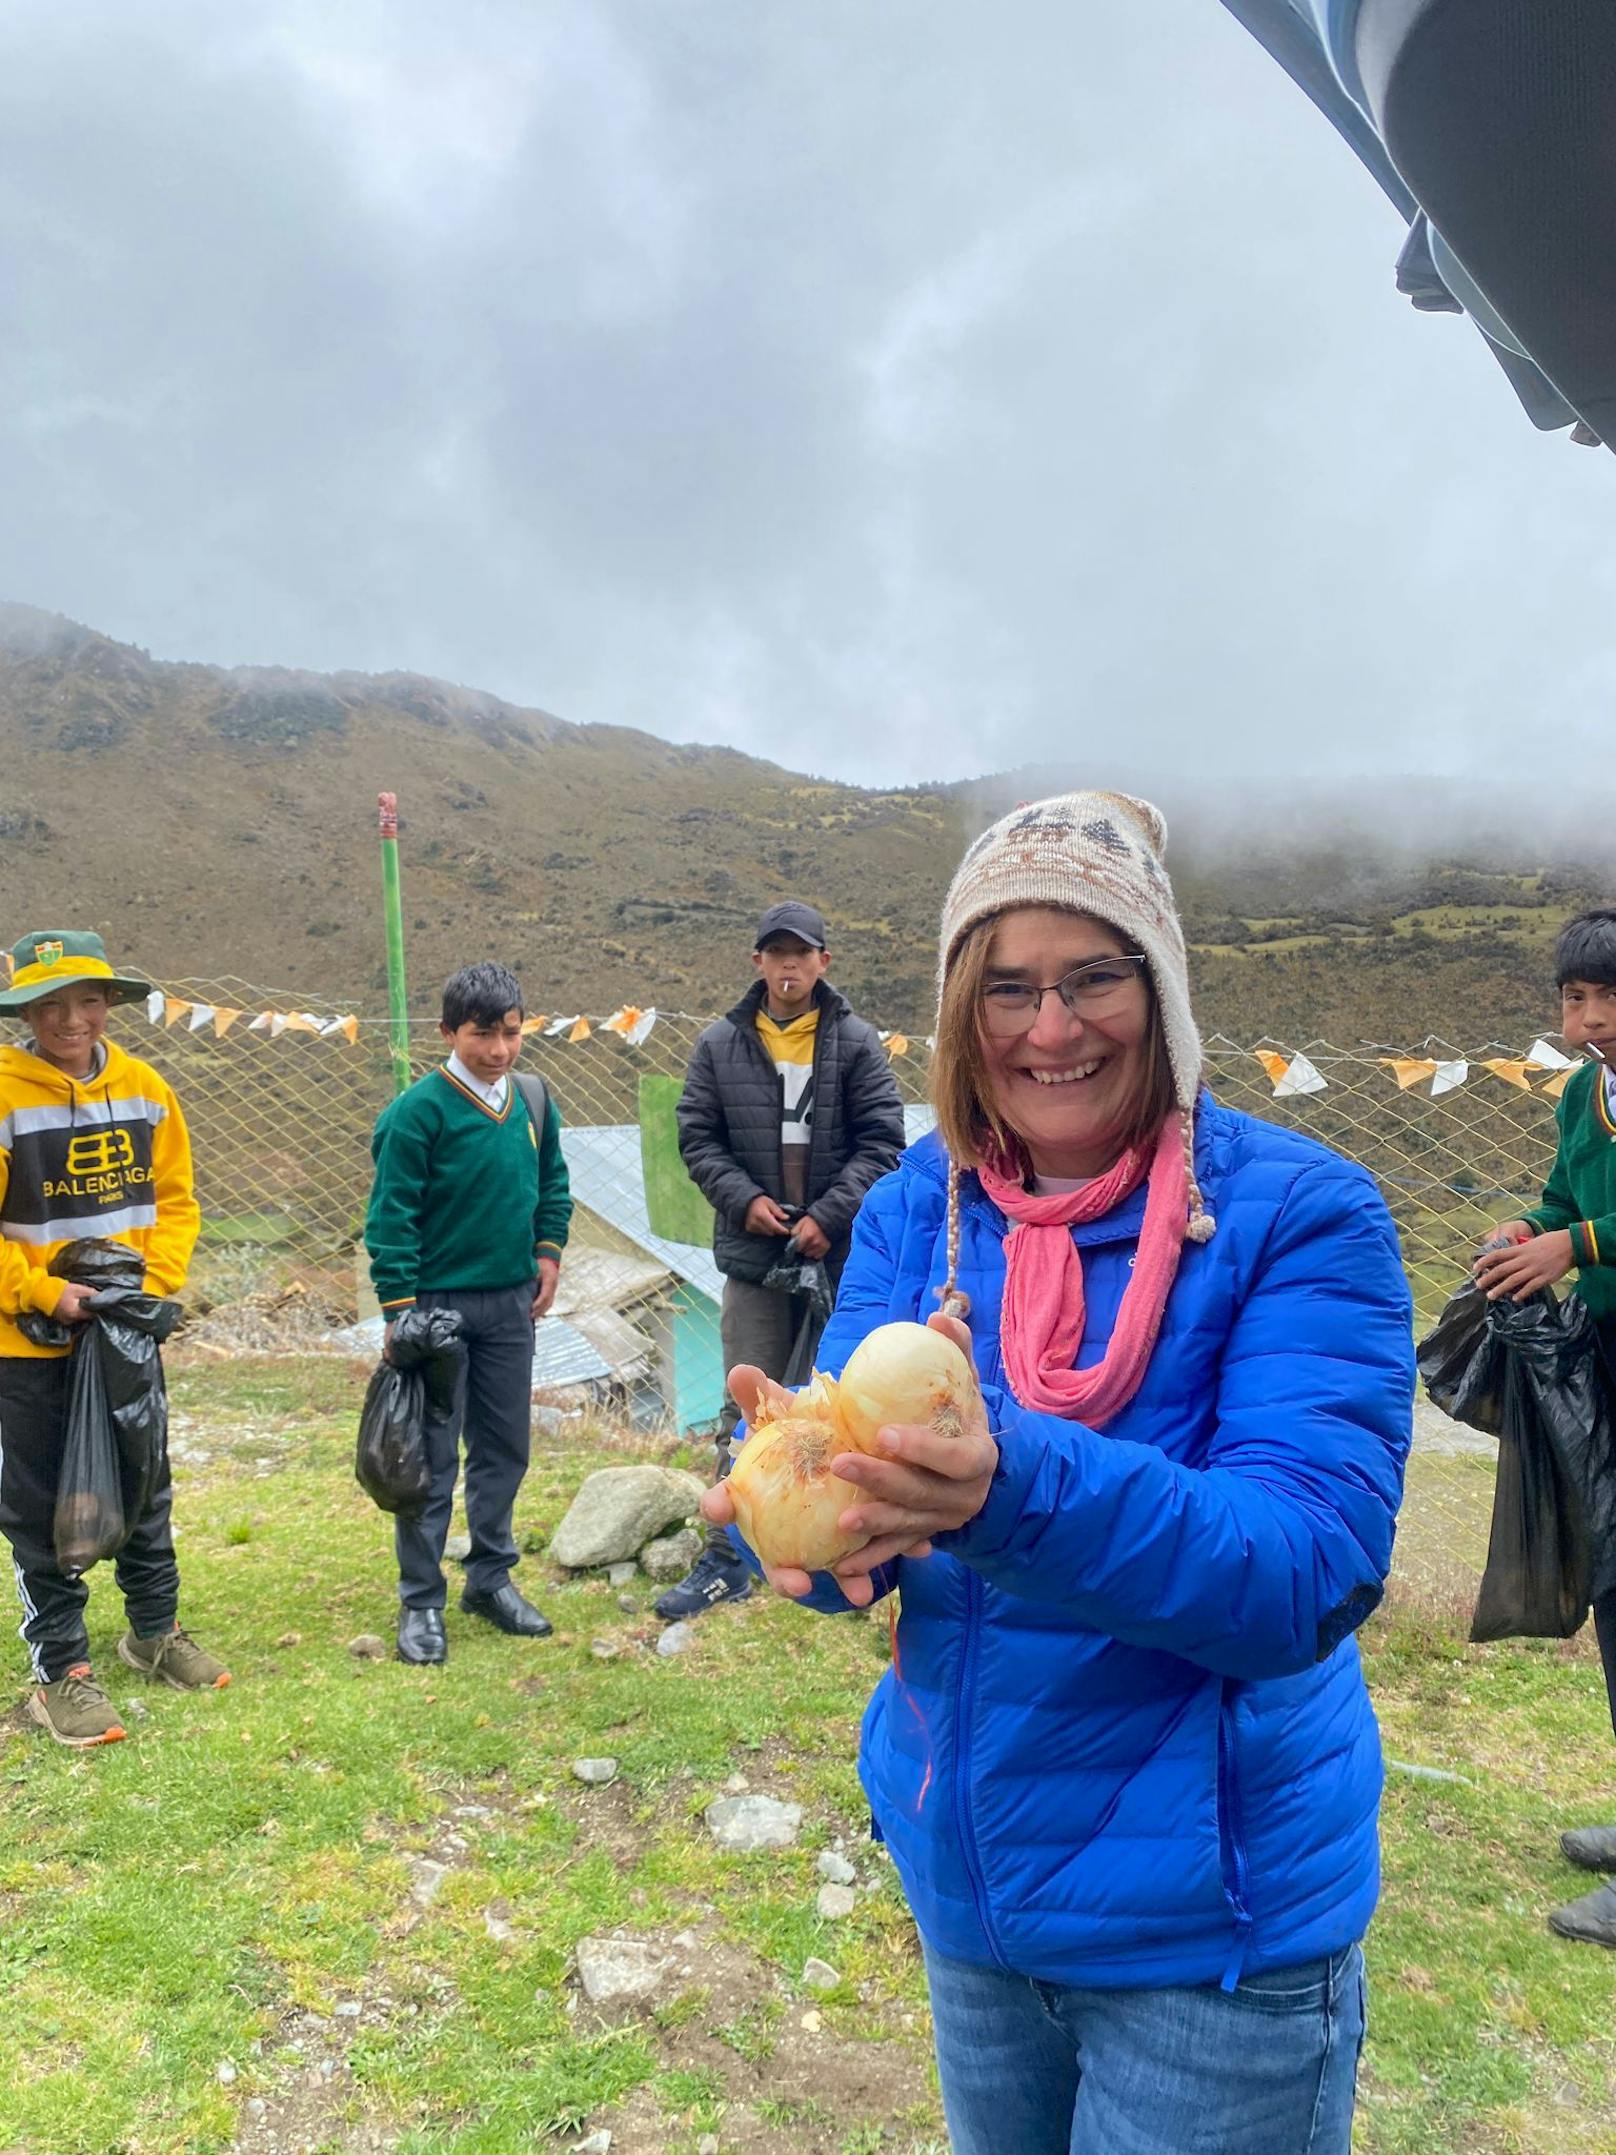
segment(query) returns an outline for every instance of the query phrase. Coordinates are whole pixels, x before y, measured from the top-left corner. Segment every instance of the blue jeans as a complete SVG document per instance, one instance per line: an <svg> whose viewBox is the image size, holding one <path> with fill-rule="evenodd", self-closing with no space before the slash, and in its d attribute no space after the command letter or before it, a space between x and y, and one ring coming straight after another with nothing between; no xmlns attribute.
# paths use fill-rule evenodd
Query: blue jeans
<svg viewBox="0 0 1616 2155"><path fill-rule="evenodd" d="M953 2155L1349 2155L1357 2064L1365 2027L1364 1959L1356 1943L1329 1959L1249 1976L1227 1993L1215 1987L1081 1990L925 1952L944 2105Z"/></svg>

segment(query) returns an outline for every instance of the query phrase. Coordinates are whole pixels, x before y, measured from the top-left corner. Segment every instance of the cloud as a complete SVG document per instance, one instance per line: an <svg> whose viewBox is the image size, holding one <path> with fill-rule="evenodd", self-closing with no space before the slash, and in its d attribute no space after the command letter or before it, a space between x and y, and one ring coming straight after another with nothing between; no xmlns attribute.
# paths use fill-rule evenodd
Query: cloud
<svg viewBox="0 0 1616 2155"><path fill-rule="evenodd" d="M62 610L171 657L436 673L565 714L746 748L797 767L890 784L1074 757L1105 778L1127 759L1181 771L1491 771L1543 723L1603 739L1611 682L1603 629L1616 576L1607 459L1534 435L1466 324L1416 318L1391 291L1395 217L1284 77L1211 0L1103 12L1018 0L987 19L965 0L775 9L711 0L651 11L622 0L472 0L451 12L425 0L21 5L0 21L0 489L0 594Z"/></svg>

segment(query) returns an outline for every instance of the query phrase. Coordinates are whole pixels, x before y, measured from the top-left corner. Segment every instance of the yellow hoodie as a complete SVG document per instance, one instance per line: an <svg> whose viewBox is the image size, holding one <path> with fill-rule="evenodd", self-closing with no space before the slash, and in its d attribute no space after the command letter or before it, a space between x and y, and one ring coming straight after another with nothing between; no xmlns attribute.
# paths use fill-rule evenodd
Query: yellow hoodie
<svg viewBox="0 0 1616 2155"><path fill-rule="evenodd" d="M173 1295L183 1283L199 1229L188 1132L173 1091L151 1066L103 1040L100 1067L87 1079L75 1080L23 1047L0 1047L0 1356L41 1357L67 1351L34 1346L13 1322L24 1311L53 1312L64 1284L46 1269L64 1243L87 1236L113 1239L142 1253L148 1291Z"/></svg>

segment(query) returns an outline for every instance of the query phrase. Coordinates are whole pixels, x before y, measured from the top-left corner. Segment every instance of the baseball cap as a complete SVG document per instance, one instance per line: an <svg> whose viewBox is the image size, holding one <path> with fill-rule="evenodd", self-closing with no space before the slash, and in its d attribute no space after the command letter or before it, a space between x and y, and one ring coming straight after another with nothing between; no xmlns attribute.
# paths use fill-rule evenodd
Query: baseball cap
<svg viewBox="0 0 1616 2155"><path fill-rule="evenodd" d="M775 937L791 935L820 950L828 948L825 923L819 911L805 903L797 901L783 901L767 909L759 922L754 943L754 950L761 950Z"/></svg>

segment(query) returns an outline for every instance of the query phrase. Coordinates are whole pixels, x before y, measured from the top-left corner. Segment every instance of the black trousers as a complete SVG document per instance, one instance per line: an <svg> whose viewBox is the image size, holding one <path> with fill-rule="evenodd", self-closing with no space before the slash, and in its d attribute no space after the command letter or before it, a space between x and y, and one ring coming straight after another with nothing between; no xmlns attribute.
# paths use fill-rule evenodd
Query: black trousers
<svg viewBox="0 0 1616 2155"><path fill-rule="evenodd" d="M430 1479L428 1500L418 1516L394 1520L401 1603L415 1609L443 1608L447 1596L442 1559L453 1502L462 1438L465 1457L465 1504L471 1548L465 1564L465 1590L485 1594L505 1584L520 1559L511 1527L514 1502L529 1463L534 1325L531 1311L538 1284L532 1280L519 1287L495 1291L424 1291L417 1297L420 1308L449 1308L459 1312L468 1355L454 1406L449 1415L429 1417L426 1433Z"/></svg>
<svg viewBox="0 0 1616 2155"><path fill-rule="evenodd" d="M85 1579L64 1576L55 1559L53 1520L64 1443L70 1357L0 1357L0 1530L10 1544L24 1616L21 1630L37 1681L50 1683L90 1657L85 1615L89 1589ZM171 1629L177 1616L179 1581L171 1530L172 1486L166 1451L148 1507L114 1561L114 1576L124 1599L130 1626L138 1636L150 1637Z"/></svg>

